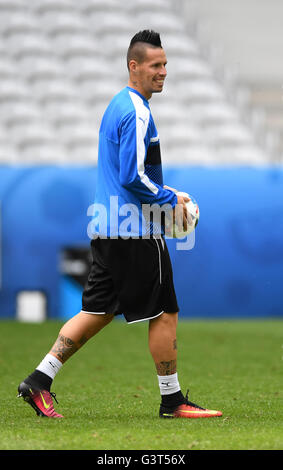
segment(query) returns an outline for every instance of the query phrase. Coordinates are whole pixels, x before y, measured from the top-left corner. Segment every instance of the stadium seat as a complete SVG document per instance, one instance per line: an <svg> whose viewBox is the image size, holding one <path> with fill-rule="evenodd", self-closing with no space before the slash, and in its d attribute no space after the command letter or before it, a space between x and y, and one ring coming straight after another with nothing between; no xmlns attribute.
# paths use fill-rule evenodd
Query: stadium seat
<svg viewBox="0 0 283 470"><path fill-rule="evenodd" d="M67 149L67 162L69 163L76 164L74 165L81 164L79 165L85 164L93 166L97 164L98 156L98 147L93 145L89 146L85 145L81 146L77 146Z"/></svg>
<svg viewBox="0 0 283 470"><path fill-rule="evenodd" d="M55 142L50 142L46 143L42 142L35 142L31 145L22 146L17 150L20 154L21 158L21 164L44 165L61 165L65 166L68 162L68 153L66 149Z"/></svg>
<svg viewBox="0 0 283 470"><path fill-rule="evenodd" d="M97 103L104 103L105 108L106 107L115 94L120 91L121 88L119 84L114 82L114 83L102 79L98 80L97 78L92 80L83 80L80 84L80 88L82 95L87 102L91 105Z"/></svg>
<svg viewBox="0 0 283 470"><path fill-rule="evenodd" d="M72 78L76 80L87 80L91 79L95 80L104 79L107 77L110 72L110 63L105 60L106 59L84 57L78 56L74 56L76 57L71 57L67 60L65 62L66 69Z"/></svg>
<svg viewBox="0 0 283 470"><path fill-rule="evenodd" d="M169 165L180 166L189 164L192 165L210 165L214 163L214 156L212 150L208 148L204 145L202 146L198 145L194 146L193 145L189 146L186 144L177 148L173 149L162 148L162 160L165 165Z"/></svg>
<svg viewBox="0 0 283 470"><path fill-rule="evenodd" d="M182 60L178 57L172 57L168 62L167 67L168 73L171 77L175 79L190 80L207 79L207 78L211 79L212 75L211 69L209 65L203 60L197 57L193 57L187 56L186 60Z"/></svg>
<svg viewBox="0 0 283 470"><path fill-rule="evenodd" d="M3 19L4 18L0 19L0 30L4 37L8 37L14 34L23 34L36 33L40 32L40 26L37 21L36 17L31 14L27 12L23 13L24 12L15 12L9 16L4 23Z"/></svg>
<svg viewBox="0 0 283 470"><path fill-rule="evenodd" d="M18 78L14 79L8 78L10 79L6 79L0 80L0 103L18 102L32 99L32 95L29 88L25 85L23 81L19 80Z"/></svg>
<svg viewBox="0 0 283 470"><path fill-rule="evenodd" d="M0 143L0 159L1 165L19 164L19 158L17 149L10 144L3 145L5 144Z"/></svg>
<svg viewBox="0 0 283 470"><path fill-rule="evenodd" d="M36 122L26 122L24 121L12 123L9 127L10 134L15 142L20 146L24 146L31 145L35 143L45 143L52 142L54 135L50 127L46 121L40 120L42 121L37 120Z"/></svg>
<svg viewBox="0 0 283 470"><path fill-rule="evenodd" d="M181 34L166 34L162 40L162 44L166 53L168 60L170 61L172 56L176 61L176 57L181 57L182 60L186 60L187 57L194 56L199 54L199 49L197 44L195 40L191 39L189 36L185 36Z"/></svg>
<svg viewBox="0 0 283 470"><path fill-rule="evenodd" d="M251 134L247 128L239 123L226 123L222 124L213 126L209 126L206 130L204 134L206 139L207 139L207 143L218 146L218 147L231 145L232 146L251 144L253 140Z"/></svg>
<svg viewBox="0 0 283 470"><path fill-rule="evenodd" d="M266 165L267 162L266 153L261 149L254 145L247 145L245 146L232 149L233 159L233 163L248 165Z"/></svg>
<svg viewBox="0 0 283 470"><path fill-rule="evenodd" d="M85 121L81 120L78 122L66 122L56 127L56 133L60 141L66 145L70 147L87 145L97 145L97 129L91 121Z"/></svg>
<svg viewBox="0 0 283 470"><path fill-rule="evenodd" d="M7 80L11 79L12 80L14 79L18 76L19 72L18 68L13 60L9 57L1 55L1 51L0 53L0 80L6 79Z"/></svg>
<svg viewBox="0 0 283 470"><path fill-rule="evenodd" d="M58 102L71 101L73 102L77 100L80 101L79 95L79 91L71 81L62 79L54 79L52 80L43 78L42 80L38 80L32 83L32 89L33 93L36 98L41 104L51 102Z"/></svg>
<svg viewBox="0 0 283 470"><path fill-rule="evenodd" d="M79 123L88 119L90 119L91 115L87 107L81 102L61 102L56 101L44 103L42 107L42 111L48 120L55 126L62 125L70 123Z"/></svg>
<svg viewBox="0 0 283 470"><path fill-rule="evenodd" d="M36 14L55 13L60 12L69 13L73 13L77 11L77 6L78 2L73 2L69 0L41 0L39 1L34 1L30 2L30 7L34 12Z"/></svg>
<svg viewBox="0 0 283 470"><path fill-rule="evenodd" d="M150 13L142 11L137 14L133 19L135 25L141 29L144 29L145 24L147 29L153 29L160 32L163 35L171 33L178 34L185 32L185 27L183 22L181 18L176 15L171 11L167 12L162 10L157 11L153 11Z"/></svg>
<svg viewBox="0 0 283 470"><path fill-rule="evenodd" d="M64 60L71 58L91 58L93 61L97 57L101 56L103 51L100 45L89 32L83 33L58 32L52 41L54 48L55 53L59 55Z"/></svg>
<svg viewBox="0 0 283 470"><path fill-rule="evenodd" d="M249 145L248 144L241 146L227 146L223 145L218 147L214 150L214 159L212 163L222 165L235 165L233 166L242 165L266 165L266 153L259 148L255 144Z"/></svg>
<svg viewBox="0 0 283 470"><path fill-rule="evenodd" d="M173 123L186 121L188 114L188 110L184 107L177 104L179 103L171 103L169 107L168 104L163 101L156 102L151 105L152 113L153 111L154 120L160 124L158 125L166 125L167 123L171 124Z"/></svg>
<svg viewBox="0 0 283 470"><path fill-rule="evenodd" d="M105 55L109 56L115 60L118 58L126 56L126 52L129 46L129 43L131 39L131 35L127 32L121 33L117 35L110 32L103 35L99 42L102 50L105 51ZM125 65L125 60L124 63Z"/></svg>
<svg viewBox="0 0 283 470"><path fill-rule="evenodd" d="M66 33L75 34L87 32L88 30L86 23L84 18L77 13L69 13L54 11L50 11L37 16L40 23L44 28L47 34L54 36L58 34Z"/></svg>
<svg viewBox="0 0 283 470"><path fill-rule="evenodd" d="M1 144L5 144L9 141L8 134L5 124L2 123L4 122L0 122L0 142Z"/></svg>
<svg viewBox="0 0 283 470"><path fill-rule="evenodd" d="M2 30L2 26L5 26L7 22L9 22L12 16L16 15L21 13L24 14L27 8L25 0L0 0L0 31Z"/></svg>
<svg viewBox="0 0 283 470"><path fill-rule="evenodd" d="M96 128L99 129L103 115L108 104L104 100L102 101L92 100L91 98L87 98L86 97L85 102L88 107L89 112L91 117L95 122L96 124Z"/></svg>
<svg viewBox="0 0 283 470"><path fill-rule="evenodd" d="M80 10L82 12L87 15L94 13L98 13L110 11L120 13L128 10L128 3L120 0L80 0L78 3L77 0L72 0L72 3L75 3Z"/></svg>
<svg viewBox="0 0 283 470"><path fill-rule="evenodd" d="M60 145L59 141L57 141L53 130L46 121L36 122L38 123L27 123L23 122L17 125L10 126L9 130L13 144L17 146L18 150L22 156L25 163L32 162L36 164L41 163L59 162L64 153L64 147Z"/></svg>
<svg viewBox="0 0 283 470"><path fill-rule="evenodd" d="M192 104L196 104L216 102L222 102L226 100L225 94L225 90L219 85L214 81L212 77L204 77L197 79L196 78L184 80L183 77L177 82L176 91L181 98L184 103L188 106Z"/></svg>
<svg viewBox="0 0 283 470"><path fill-rule="evenodd" d="M129 2L128 4L128 8L131 13L135 15L140 13L144 14L146 11L146 14L150 14L155 11L158 15L161 12L167 11L171 12L172 6L172 4L170 0L136 0L133 2Z"/></svg>
<svg viewBox="0 0 283 470"><path fill-rule="evenodd" d="M39 56L35 57L25 57L21 58L18 62L21 72L25 79L36 82L38 80L47 80L65 78L66 74L65 70L63 66L62 62L53 57L44 57Z"/></svg>
<svg viewBox="0 0 283 470"><path fill-rule="evenodd" d="M22 10L22 11L26 9L26 4L25 0L0 0L0 12L2 13L7 11L10 12L16 12Z"/></svg>
<svg viewBox="0 0 283 470"><path fill-rule="evenodd" d="M14 33L13 35L9 35L5 42L7 48L10 52L14 59L14 60L18 60L24 57L52 57L54 54L53 48L48 40L43 34L31 33Z"/></svg>
<svg viewBox="0 0 283 470"><path fill-rule="evenodd" d="M19 124L23 122L27 123L28 122L36 122L41 119L42 119L43 115L42 109L34 103L29 100L22 102L10 102L5 105L0 105L0 117L1 121L7 125L11 125L11 126Z"/></svg>
<svg viewBox="0 0 283 470"><path fill-rule="evenodd" d="M90 122L85 122L81 121L81 122L73 124L74 123L65 124L57 127L57 134L59 141L65 148L72 161L75 159L82 162L84 161L87 162L91 161L95 163L97 159L98 137L98 130L96 126Z"/></svg>
<svg viewBox="0 0 283 470"><path fill-rule="evenodd" d="M111 70L111 77L115 81L113 82L118 81L121 83L121 87L126 86L128 82L128 74L126 58L126 53L123 53L125 54L119 56L113 57L113 55L108 57L107 56L107 61L109 69L110 72ZM109 71L106 78L107 79L109 79ZM115 70L115 76L114 78L113 74Z"/></svg>
<svg viewBox="0 0 283 470"><path fill-rule="evenodd" d="M173 123L169 126L165 126L161 128L162 133L160 136L162 145L166 145L166 147L171 148L175 148L176 150L181 146L187 145L188 147L192 146L194 147L203 145L203 135L201 131L198 127L193 125L189 123L185 124L177 123Z"/></svg>
<svg viewBox="0 0 283 470"><path fill-rule="evenodd" d="M12 164L17 162L18 156L17 150L11 141L11 140L8 129L1 122L0 125L0 163L3 164Z"/></svg>
<svg viewBox="0 0 283 470"><path fill-rule="evenodd" d="M239 115L236 109L228 104L224 101L212 102L207 102L203 101L205 102L195 104L191 104L189 108L189 113L192 119L200 125L205 126L235 122L239 121Z"/></svg>
<svg viewBox="0 0 283 470"><path fill-rule="evenodd" d="M99 38L104 35L110 33L115 35L129 33L129 31L133 30L133 19L130 15L118 13L117 12L107 11L108 12L99 13L93 12L86 16L87 20L88 26Z"/></svg>

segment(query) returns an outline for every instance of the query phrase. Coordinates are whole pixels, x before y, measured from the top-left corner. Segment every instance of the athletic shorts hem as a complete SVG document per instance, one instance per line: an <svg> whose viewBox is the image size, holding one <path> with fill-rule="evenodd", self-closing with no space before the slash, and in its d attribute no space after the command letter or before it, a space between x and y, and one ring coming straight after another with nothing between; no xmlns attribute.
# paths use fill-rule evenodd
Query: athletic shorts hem
<svg viewBox="0 0 283 470"><path fill-rule="evenodd" d="M162 311L156 315L151 317L143 318L132 321L127 321L128 324L130 324L144 321L149 320L156 318L165 312L163 311Z"/></svg>
<svg viewBox="0 0 283 470"><path fill-rule="evenodd" d="M81 311L84 313L92 314L103 315L108 313L105 312L100 312L86 311L82 309Z"/></svg>

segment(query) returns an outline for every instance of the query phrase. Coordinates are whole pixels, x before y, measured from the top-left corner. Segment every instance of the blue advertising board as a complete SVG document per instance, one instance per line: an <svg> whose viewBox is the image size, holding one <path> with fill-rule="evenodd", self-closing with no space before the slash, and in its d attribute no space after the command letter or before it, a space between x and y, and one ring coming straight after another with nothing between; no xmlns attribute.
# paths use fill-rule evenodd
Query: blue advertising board
<svg viewBox="0 0 283 470"><path fill-rule="evenodd" d="M176 289L180 310L180 318L283 317L283 296L282 292L283 268L283 170L275 167L256 168L252 167L164 167L164 183L191 194L196 198L200 208L200 220L195 232L195 244L191 250L177 249L177 240L167 240L172 262ZM81 306L82 285L65 273L61 263L63 254L69 249L81 249L88 250L90 241L86 232L91 219L87 212L94 199L96 176L96 167L76 166L1 166L0 170L1 238L0 318L15 318L17 294L21 291L38 290L45 293L47 301L47 317L64 319L77 313Z"/></svg>

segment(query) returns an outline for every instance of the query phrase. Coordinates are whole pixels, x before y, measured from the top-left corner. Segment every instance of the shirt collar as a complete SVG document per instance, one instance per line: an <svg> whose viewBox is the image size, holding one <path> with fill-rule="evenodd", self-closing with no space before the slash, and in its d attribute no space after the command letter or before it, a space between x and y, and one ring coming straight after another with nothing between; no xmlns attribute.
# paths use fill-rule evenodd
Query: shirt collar
<svg viewBox="0 0 283 470"><path fill-rule="evenodd" d="M135 93L142 98L145 103L149 106L149 103L147 99L139 92L135 89L129 86L125 87L127 88L133 92Z"/></svg>

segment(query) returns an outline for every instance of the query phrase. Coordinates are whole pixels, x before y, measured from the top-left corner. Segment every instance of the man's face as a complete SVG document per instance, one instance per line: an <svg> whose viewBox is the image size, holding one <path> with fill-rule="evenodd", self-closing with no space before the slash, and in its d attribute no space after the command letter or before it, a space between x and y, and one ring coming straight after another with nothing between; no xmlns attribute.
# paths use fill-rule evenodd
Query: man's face
<svg viewBox="0 0 283 470"><path fill-rule="evenodd" d="M139 63L135 63L133 78L133 84L135 79L136 80L139 90L148 100L151 97L152 93L160 93L163 89L164 81L167 75L166 68L167 61L165 53L162 48L155 48L147 47L145 53L145 58L143 62Z"/></svg>

